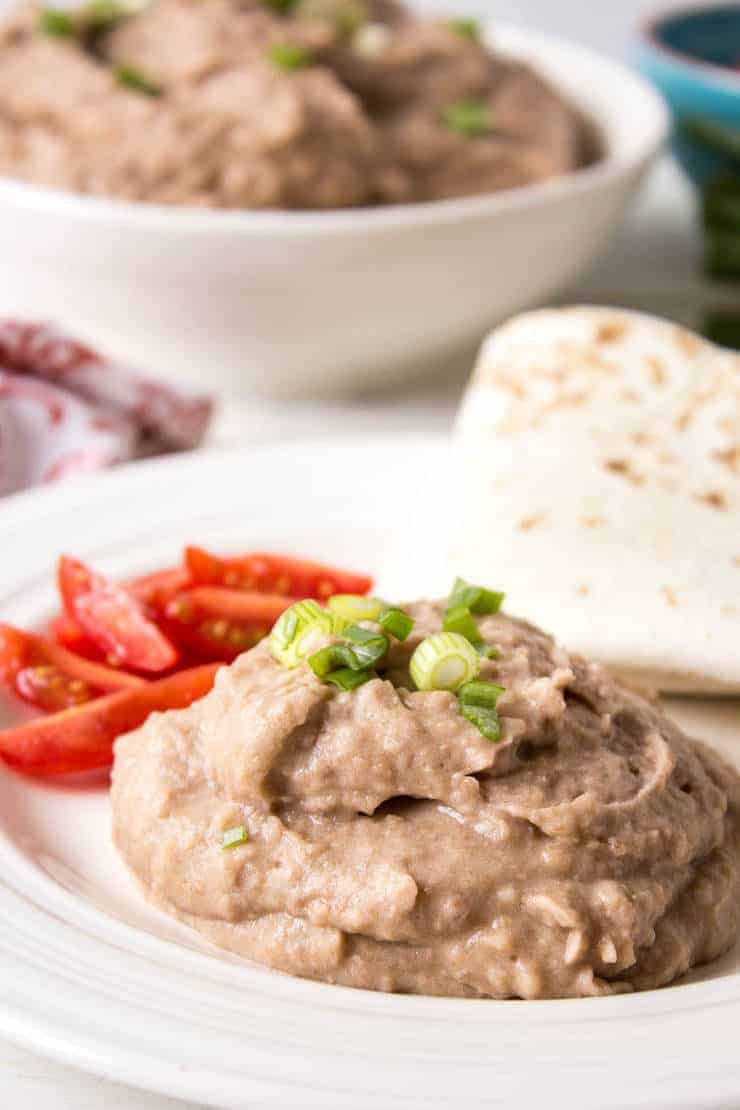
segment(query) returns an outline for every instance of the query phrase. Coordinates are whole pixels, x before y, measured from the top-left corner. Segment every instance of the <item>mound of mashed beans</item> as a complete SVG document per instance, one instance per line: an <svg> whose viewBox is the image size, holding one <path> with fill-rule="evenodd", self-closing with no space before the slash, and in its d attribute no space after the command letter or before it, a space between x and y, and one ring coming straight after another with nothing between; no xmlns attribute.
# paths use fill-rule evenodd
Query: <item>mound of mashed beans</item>
<svg viewBox="0 0 740 1110"><path fill-rule="evenodd" d="M0 30L0 173L34 183L139 201L234 208L316 209L432 200L481 193L548 180L595 160L593 131L575 108L529 66L492 54L471 21L419 20L391 0L155 0L132 13L116 0L93 0L89 6L69 12L26 5L10 16Z"/></svg>
<svg viewBox="0 0 740 1110"><path fill-rule="evenodd" d="M505 687L498 701L500 738L494 743L464 716L453 692L413 690L408 661L420 641L441 629L443 605L424 601L406 607L417 623L405 643L392 643L382 674L347 692L319 678L305 662L289 669L275 660L266 641L220 671L213 692L187 710L155 715L116 744L112 794L115 845L152 900L233 953L300 976L363 988L434 995L528 999L602 995L661 986L728 949L736 937L740 904L739 775L711 749L686 737L655 703L619 684L602 667L570 655L536 627L499 613L478 622L486 643L498 645L499 657L482 661L480 678Z"/></svg>

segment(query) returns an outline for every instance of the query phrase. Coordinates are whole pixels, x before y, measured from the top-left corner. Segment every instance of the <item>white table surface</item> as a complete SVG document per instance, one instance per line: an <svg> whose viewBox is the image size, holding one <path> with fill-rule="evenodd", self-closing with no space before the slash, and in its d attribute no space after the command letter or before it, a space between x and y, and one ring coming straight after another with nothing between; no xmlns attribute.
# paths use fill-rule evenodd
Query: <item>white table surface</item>
<svg viewBox="0 0 740 1110"><path fill-rule="evenodd" d="M691 193L668 162L659 165L638 204L611 250L564 300L621 304L659 312L693 323L705 309L731 302L728 289L707 287L697 276L698 244ZM385 394L329 404L276 404L261 400L230 407L218 419L211 441L215 447L235 443L261 443L278 438L313 437L356 431L445 431L450 425L467 367L459 367L437 380ZM0 1040L0 1107L6 1110L170 1110L187 1104L143 1093L86 1075L54 1063ZM603 8L572 2L564 4L572 18L576 10ZM500 3L501 15L509 18L521 5Z"/></svg>

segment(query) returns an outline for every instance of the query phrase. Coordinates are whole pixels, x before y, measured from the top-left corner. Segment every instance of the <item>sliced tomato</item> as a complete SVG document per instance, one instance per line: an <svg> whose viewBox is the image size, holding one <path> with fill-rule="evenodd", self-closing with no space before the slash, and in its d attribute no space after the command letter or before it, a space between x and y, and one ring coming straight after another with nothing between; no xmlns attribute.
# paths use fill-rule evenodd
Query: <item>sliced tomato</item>
<svg viewBox="0 0 740 1110"><path fill-rule="evenodd" d="M46 712L52 712L89 701L109 692L143 685L143 680L81 657L41 637L6 624L0 624L0 680L13 692L29 703Z"/></svg>
<svg viewBox="0 0 740 1110"><path fill-rule="evenodd" d="M176 594L191 585L190 575L187 569L179 567L165 569L135 578L125 583L125 587L142 605L160 607Z"/></svg>
<svg viewBox="0 0 740 1110"><path fill-rule="evenodd" d="M232 589L266 592L300 598L312 597L322 599L337 593L365 594L372 588L372 579L367 576L309 561L276 554L250 553L237 557L221 558L201 548L190 546L185 549L185 562L194 584L223 586Z"/></svg>
<svg viewBox="0 0 740 1110"><path fill-rule="evenodd" d="M163 626L174 641L183 649L195 654L200 658L215 659L229 662L264 638L282 612L292 603L292 599L276 595L240 592L213 587L199 587L179 594L168 602L163 612Z"/></svg>
<svg viewBox="0 0 740 1110"><path fill-rule="evenodd" d="M0 731L0 757L8 764L28 774L42 776L80 772L108 766L112 763L114 740L120 735L141 725L152 712L183 708L207 694L212 686L219 665L209 664L111 694L92 702Z"/></svg>
<svg viewBox="0 0 740 1110"><path fill-rule="evenodd" d="M78 623L64 611L50 622L48 633L52 641L74 653L91 660L101 662L105 661L105 655L90 639Z"/></svg>
<svg viewBox="0 0 740 1110"><path fill-rule="evenodd" d="M59 563L59 586L66 613L73 618L91 640L111 659L123 666L150 673L165 671L176 663L178 656L176 649L154 622L147 617L141 604L130 593L91 570L79 561L68 556L62 556Z"/></svg>

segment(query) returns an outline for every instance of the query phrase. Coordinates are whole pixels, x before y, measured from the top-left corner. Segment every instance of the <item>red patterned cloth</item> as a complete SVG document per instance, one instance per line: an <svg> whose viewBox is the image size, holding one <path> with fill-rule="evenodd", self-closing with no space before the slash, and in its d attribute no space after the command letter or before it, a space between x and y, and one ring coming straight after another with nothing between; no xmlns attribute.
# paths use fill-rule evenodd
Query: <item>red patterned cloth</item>
<svg viewBox="0 0 740 1110"><path fill-rule="evenodd" d="M207 397L190 395L108 360L92 349L46 324L0 320L0 495L86 471L145 456L192 448L201 443L212 414L212 403Z"/></svg>

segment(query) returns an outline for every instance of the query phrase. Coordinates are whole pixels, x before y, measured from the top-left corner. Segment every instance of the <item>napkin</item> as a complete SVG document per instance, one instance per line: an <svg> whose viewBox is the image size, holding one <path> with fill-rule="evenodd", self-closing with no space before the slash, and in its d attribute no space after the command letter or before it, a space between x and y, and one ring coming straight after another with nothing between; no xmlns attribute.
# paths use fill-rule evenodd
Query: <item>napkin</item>
<svg viewBox="0 0 740 1110"><path fill-rule="evenodd" d="M108 358L50 324L0 319L0 496L42 483L51 482L76 474L143 457L194 448L201 442L211 419L213 405L209 397L192 395L160 382Z"/></svg>

